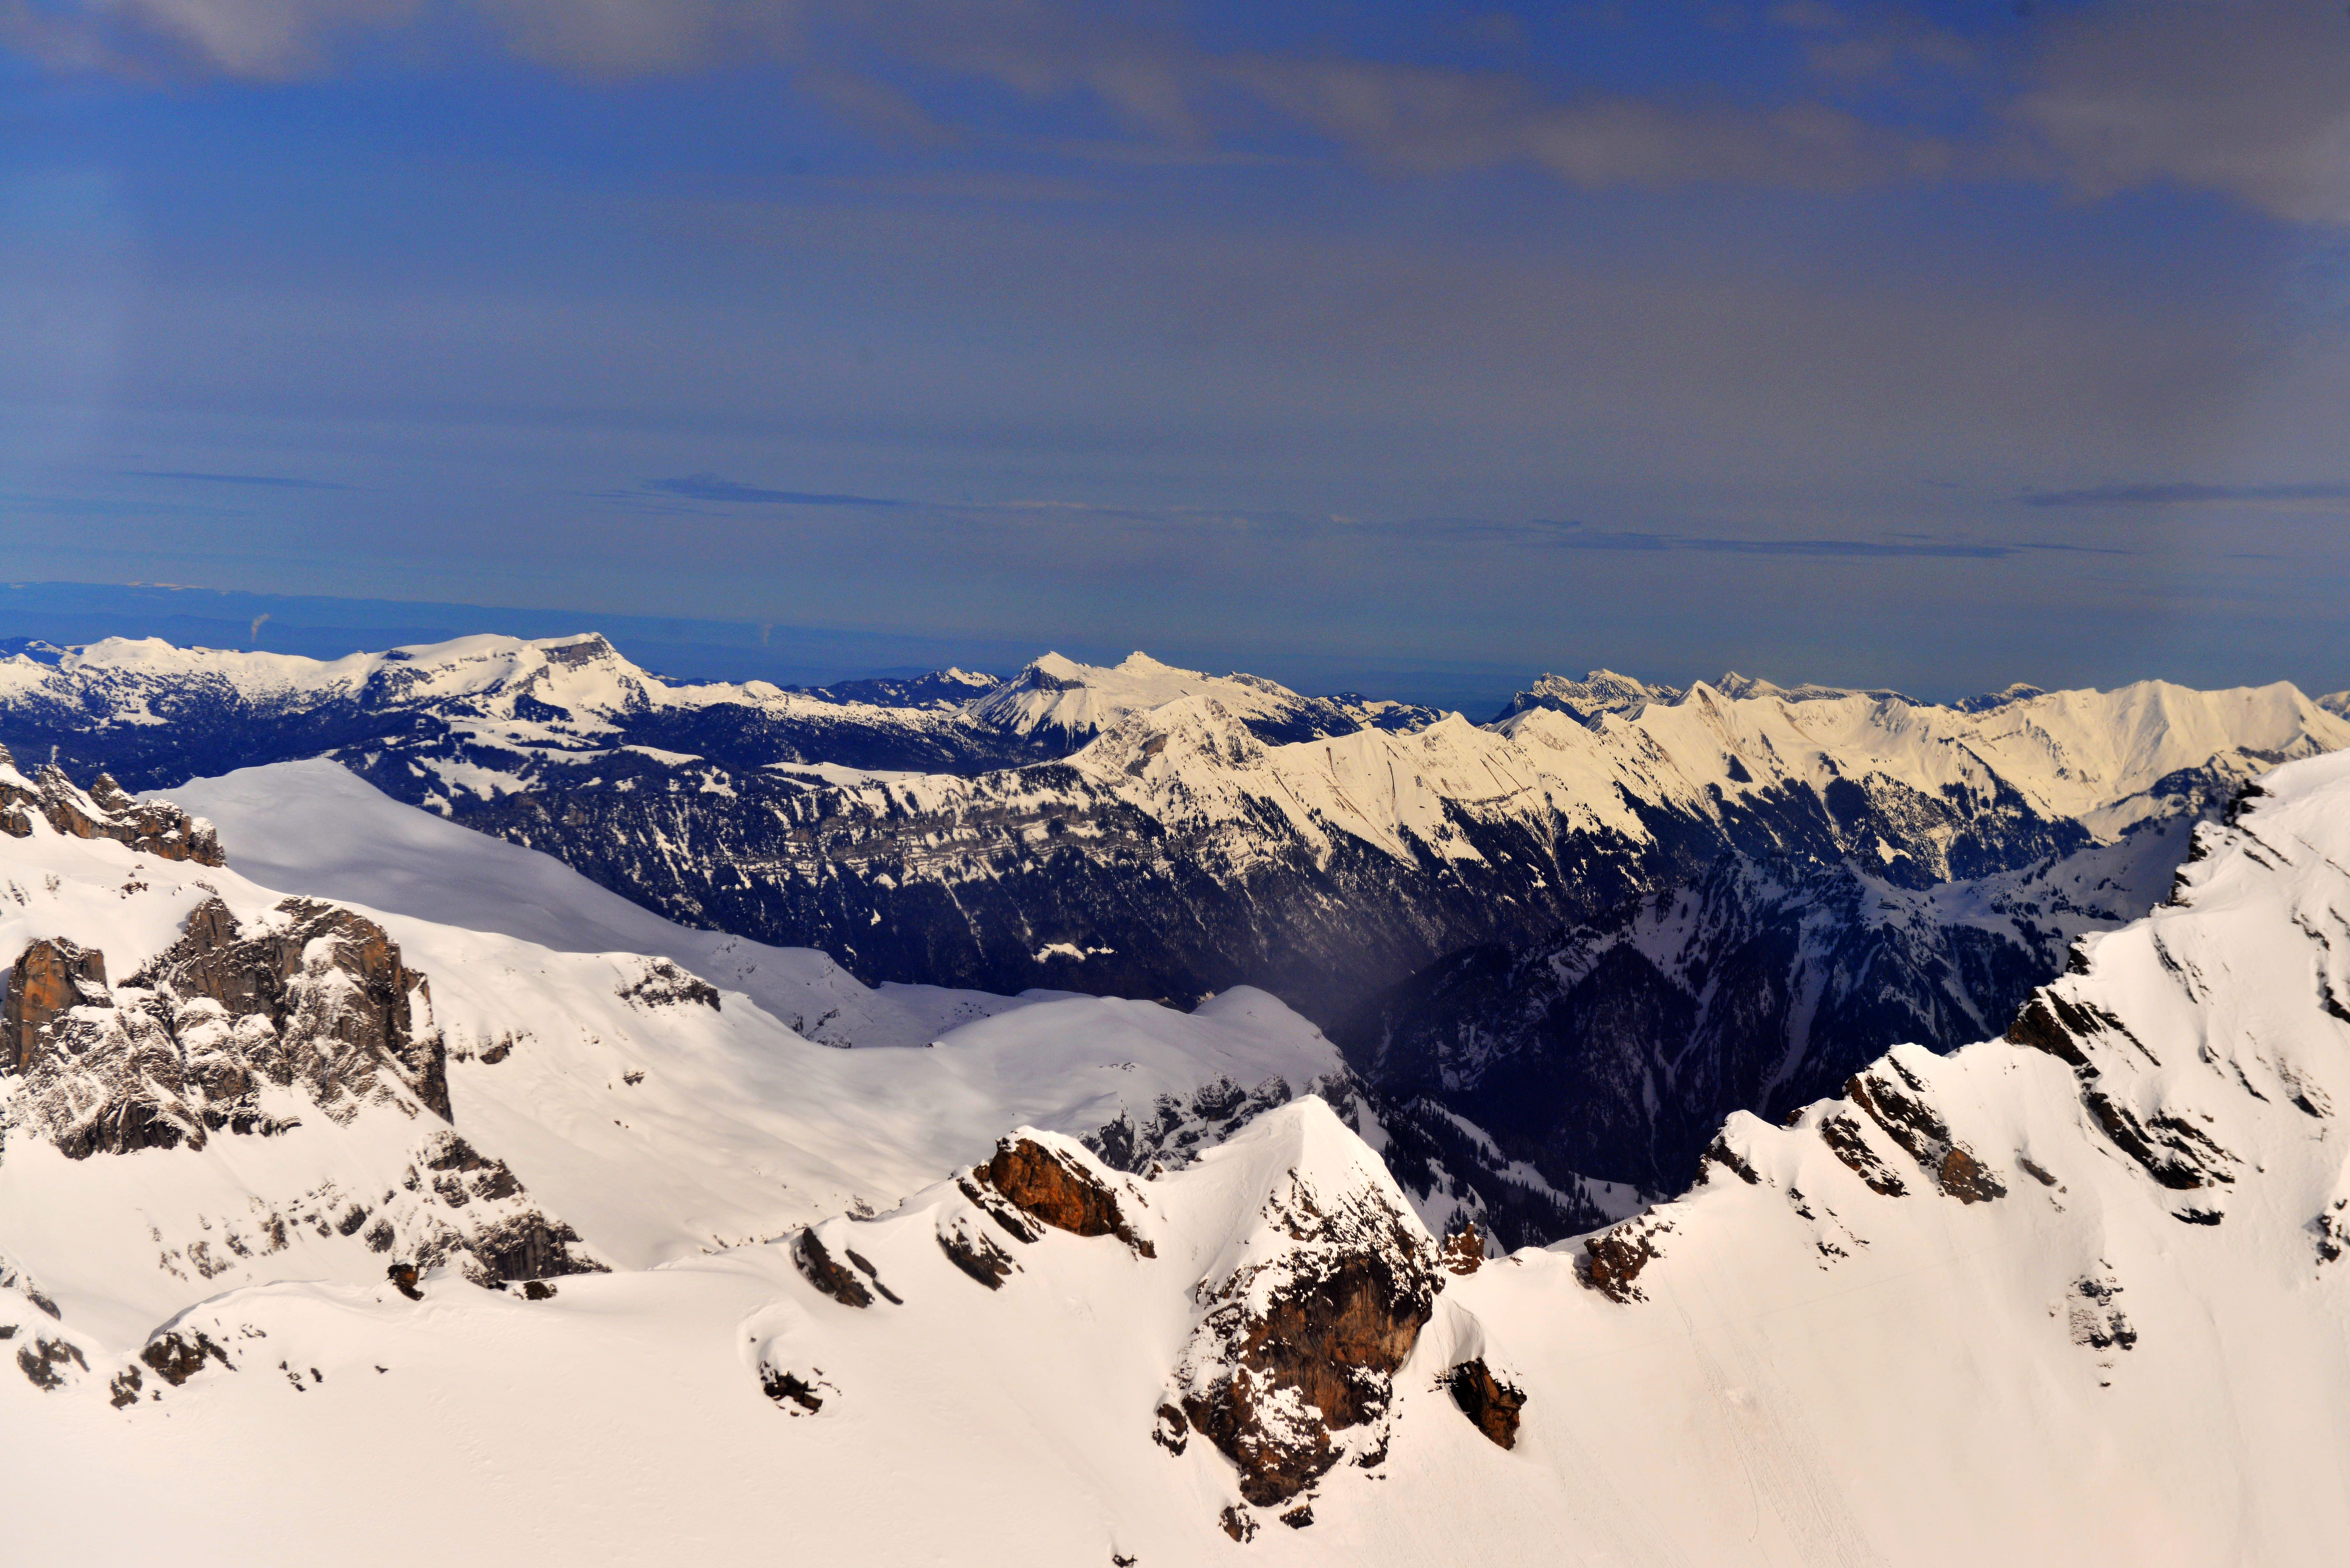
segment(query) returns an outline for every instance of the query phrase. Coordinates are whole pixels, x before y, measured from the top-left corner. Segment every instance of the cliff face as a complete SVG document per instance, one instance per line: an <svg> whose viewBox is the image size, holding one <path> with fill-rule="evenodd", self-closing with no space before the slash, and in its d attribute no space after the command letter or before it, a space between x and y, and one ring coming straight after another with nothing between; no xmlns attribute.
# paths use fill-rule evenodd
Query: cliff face
<svg viewBox="0 0 2350 1568"><path fill-rule="evenodd" d="M7 1133L45 1137L73 1158L151 1147L203 1147L211 1133L271 1134L315 1111L340 1123L371 1103L449 1120L444 1045L431 1023L428 984L401 965L398 950L380 926L345 909L287 898L265 919L242 928L222 901L210 898L192 913L179 942L118 989L109 985L103 953L58 938L34 941L15 962L5 1012L5 1038L26 1085L0 1116Z"/></svg>
<svg viewBox="0 0 2350 1568"><path fill-rule="evenodd" d="M35 779L26 780L4 745L0 747L0 832L18 838L29 836L36 815L59 834L87 839L110 839L161 859L223 866L223 853L211 825L167 804L140 802L125 794L109 774L99 772L88 791L81 790L54 763L43 767Z"/></svg>
<svg viewBox="0 0 2350 1568"><path fill-rule="evenodd" d="M1357 1071L1388 1098L1437 1097L1560 1185L1580 1173L1668 1192L1688 1183L1721 1120L1740 1109L1773 1120L1837 1087L1892 1044L1909 1040L1944 1052L1998 1032L2035 987L2060 972L2074 941L2139 916L2162 898L2188 841L2186 822L2146 825L2122 840L2012 873L1924 889L1903 888L1848 866L1727 858L1686 885L1643 896L1534 942L1474 948L1433 965L1333 1029Z"/></svg>
<svg viewBox="0 0 2350 1568"><path fill-rule="evenodd" d="M1204 1168L1210 1180L1225 1177L1238 1196L1259 1194L1253 1206L1237 1210L1192 1295L1202 1313L1175 1371L1173 1397L1159 1417L1164 1426L1198 1432L1233 1465L1243 1501L1259 1508L1289 1503L1346 1460L1368 1470L1386 1461L1395 1376L1410 1355L1444 1282L1436 1244L1383 1168L1319 1101L1305 1101L1263 1116Z"/></svg>

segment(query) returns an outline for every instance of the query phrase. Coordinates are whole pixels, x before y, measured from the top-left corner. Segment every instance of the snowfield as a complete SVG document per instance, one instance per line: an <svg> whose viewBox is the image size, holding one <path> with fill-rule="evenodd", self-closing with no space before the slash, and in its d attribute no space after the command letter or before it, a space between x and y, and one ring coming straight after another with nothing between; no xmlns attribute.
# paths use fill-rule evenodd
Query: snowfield
<svg viewBox="0 0 2350 1568"><path fill-rule="evenodd" d="M515 862L436 891L430 836L389 852L372 912L430 984L458 1132L497 1158L611 1271L488 1289L443 1266L404 1289L358 1241L305 1230L302 1193L387 1187L427 1127L383 1105L276 1134L74 1159L14 1131L0 1156L0 1315L22 1377L0 1369L0 1540L24 1563L156 1552L187 1563L627 1563L1614 1564L2334 1563L2350 1532L2350 755L2282 766L2223 825L2205 825L2170 901L2130 926L2082 939L2074 972L2039 992L2009 1034L1945 1057L1902 1046L1783 1127L1733 1116L1690 1194L1584 1241L1489 1261L1437 1249L1368 1143L1318 1098L1275 1106L1186 1167L1145 1179L1107 1169L1066 1135L1213 1073L1311 1075L1328 1047L1269 998L1232 992L1188 1015L1141 1003L1035 999L912 1046L816 1045L730 981L721 1002L628 1001L648 958L549 945L623 929L591 901L566 937L562 890ZM0 846L0 945L65 933L102 947L117 987L213 887L258 921L286 888L366 888L366 853L241 867L235 829L224 872L58 836L38 823ZM230 823L307 809L368 829L365 801L300 805L297 774L198 790ZM1209 1428L1217 1397L1240 1400L1242 1457L1330 1439L1334 1463L1287 1491L1232 1458ZM255 1225L260 1205L290 1214L298 1240L210 1279L182 1278L192 1242ZM1344 1343L1356 1360L1285 1382L1275 1352ZM1509 1408L1472 1424L1460 1369L1473 1365ZM504 887L543 906L501 917Z"/></svg>

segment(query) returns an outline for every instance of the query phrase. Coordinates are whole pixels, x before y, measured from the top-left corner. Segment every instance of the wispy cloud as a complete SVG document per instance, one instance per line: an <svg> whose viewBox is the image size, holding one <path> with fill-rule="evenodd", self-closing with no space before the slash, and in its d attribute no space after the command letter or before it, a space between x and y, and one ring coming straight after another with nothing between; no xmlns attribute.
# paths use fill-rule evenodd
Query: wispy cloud
<svg viewBox="0 0 2350 1568"><path fill-rule="evenodd" d="M1558 549L1628 552L1680 552L1737 556L1833 558L1897 558L1907 557L1998 560L2030 552L2054 550L2104 554L2126 554L2118 550L2030 541L1941 540L1914 536L1894 540L1838 538L1745 539L1648 531L1596 529L1576 522L1532 524L1533 542Z"/></svg>
<svg viewBox="0 0 2350 1568"><path fill-rule="evenodd" d="M725 504L797 506L897 508L914 504L904 500L839 493L797 492L759 487L713 475L705 474L647 481L647 490L683 499Z"/></svg>
<svg viewBox="0 0 2350 1568"><path fill-rule="evenodd" d="M2089 507L2150 507L2224 504L2284 504L2315 502L2350 502L2350 483L2331 483L2242 484L2214 484L2186 483L2137 483L2108 484L2077 489L2028 493L2017 498L2024 504L2044 508Z"/></svg>
<svg viewBox="0 0 2350 1568"><path fill-rule="evenodd" d="M2048 181L2090 198L2158 183L2210 191L2293 221L2350 224L2342 166L2345 119L2338 78L2345 28L2340 7L2286 0L2081 0L2019 30L2012 47L1981 47L1901 7L1780 4L1770 18L1800 35L1811 71L1761 102L1700 72L1671 89L1641 95L1577 91L1527 70L1401 63L1324 50L1213 48L1170 6L1105 6L1084 0L975 5L962 0L0 0L0 47L57 69L276 80L326 74L400 28L427 36L426 49L496 45L542 65L599 78L677 74L766 57L794 73L795 88L898 140L947 146L1008 125L975 126L968 83L983 83L1034 103L1080 102L1107 113L1117 130L1103 147L1122 156L1204 161L1254 147L1268 116L1365 163L1419 171L1510 166L1536 169L1578 188L1647 189L1709 183L1825 192L1980 177Z"/></svg>
<svg viewBox="0 0 2350 1568"><path fill-rule="evenodd" d="M118 470L120 476L222 484L306 490L345 491L353 487L342 483L289 476L208 472L204 472Z"/></svg>

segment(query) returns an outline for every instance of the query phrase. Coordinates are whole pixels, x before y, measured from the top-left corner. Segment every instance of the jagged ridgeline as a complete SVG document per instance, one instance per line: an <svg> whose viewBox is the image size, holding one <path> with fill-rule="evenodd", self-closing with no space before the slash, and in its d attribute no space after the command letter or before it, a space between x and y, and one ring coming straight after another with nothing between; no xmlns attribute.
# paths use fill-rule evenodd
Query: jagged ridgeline
<svg viewBox="0 0 2350 1568"><path fill-rule="evenodd" d="M77 932L32 939L13 961L0 1013L0 1076L16 1079L0 1104L0 1158L37 1140L76 1162L156 1150L202 1151L215 1137L279 1138L314 1120L346 1128L369 1112L416 1124L416 1158L378 1200L361 1193L308 1214L307 1223L353 1237L411 1273L454 1258L484 1280L536 1278L602 1266L569 1251L578 1235L537 1211L504 1163L484 1158L452 1131L445 1040L433 1023L428 979L405 968L398 947L380 925L344 908L292 897L242 920L205 882L191 883L200 898L179 923L178 938L124 976L110 977L103 947L116 921L103 915L62 922ZM225 859L212 825L166 803L131 801L106 774L81 792L52 763L29 782L0 750L0 833L29 838L34 813L58 836L111 842L159 862L220 867ZM272 1251L286 1246L287 1216L271 1210L258 1224L253 1244ZM135 859L117 896L124 900L151 890ZM200 1274L213 1272L208 1246L198 1241L188 1261ZM19 906L34 902L21 880L6 888ZM54 871L42 879L51 898L63 890ZM224 1233L223 1243L249 1258L253 1251Z"/></svg>
<svg viewBox="0 0 2350 1568"><path fill-rule="evenodd" d="M267 760L330 753L390 794L560 857L604 885L682 922L831 953L860 979L1188 999L1243 983L1262 985L1328 1024L1431 964L1479 945L1520 947L1703 874L1724 856L1839 867L1898 890L2004 876L2120 838L2137 823L2209 809L2261 767L2350 741L2350 725L2285 687L2205 694L2151 682L2109 693L2018 691L1949 709L1883 693L1778 688L1736 677L1680 691L1607 676L1544 683L1492 725L1363 699L1307 699L1262 679L1179 671L1139 655L1112 670L1042 659L1014 679L789 692L764 683L686 685L660 680L594 637L531 643L487 637L328 662L118 642L0 660L0 734L155 787ZM1963 987L1962 1014L1995 1016L2012 997Z"/></svg>
<svg viewBox="0 0 2350 1568"><path fill-rule="evenodd" d="M404 1561L413 1541L349 1531L394 1486L482 1562L531 1561L551 1516L594 1524L593 1544L616 1562L659 1557L686 1518L705 1559L771 1562L784 1519L792 1551L871 1563L1283 1561L1404 1567L1563 1554L1626 1563L2332 1563L2350 1528L2349 1181L2335 1130L2350 1098L2350 754L2275 769L2224 820L2200 825L2172 889L2147 917L2076 940L2072 971L2042 985L1998 1036L1940 1054L1902 1045L1778 1124L1733 1113L1681 1196L1568 1244L1489 1258L1482 1237L1427 1219L1386 1163L1390 1136L1338 1101L1199 1079L1191 1091L1114 1092L1127 1112L1087 1139L1012 1116L899 1165L875 1200L801 1215L733 1245L680 1245L719 1189L683 1182L699 1143L796 1183L1051 1053L1060 1021L1114 1049L1055 1063L1055 1076L1099 1074L1076 1104L1141 1080L1147 1033L1230 1055L1219 1003L1193 1014L1089 998L1031 1001L926 1048L832 1051L801 1041L772 1089L824 1107L840 1138L794 1165L784 1140L757 1143L746 1077L733 1097L695 1081L662 1109L664 1083L723 1051L730 1031L765 1027L729 993L622 998L642 969L400 922L400 947L432 949L430 992L411 986L410 1025L482 1038L476 1011L518 996L543 1031L491 1062L451 1051L466 1143L378 1065L377 1090L273 1132L77 1158L36 1143L0 1149L0 1212L26 1255L0 1258L0 1326L20 1375L0 1392L14 1469L10 1544L36 1561L171 1537L199 1559L249 1554L251 1511L188 1510L178 1493L121 1485L140 1463L203 1493L270 1481L309 1504L267 1520L268 1552ZM277 927L274 907L232 872L80 839L0 839L24 899L0 908L8 922L53 915L166 968L186 963L200 871L237 919L234 945ZM334 1271L347 1254L381 1263L335 1216L410 1176L445 1214L490 1203L506 1179L559 1189L612 1270L506 1289L460 1251L364 1282ZM332 1199L276 1206L286 1240L224 1176L264 1173L252 1150L301 1151ZM891 1097L824 1069L939 1074ZM202 1275L196 1239L252 1255ZM741 1035L743 1064L792 1037ZM305 945L324 961L342 950L331 926Z"/></svg>
<svg viewBox="0 0 2350 1568"><path fill-rule="evenodd" d="M1610 674L1540 680L1489 725L1364 698L1309 699L1253 677L1208 677L1136 657L1110 670L1047 656L1006 682L959 672L812 691L661 681L595 637L529 642L487 637L328 662L119 642L0 659L0 733L153 786L244 764L325 753L394 797L562 859L610 889L682 923L827 952L858 979L1170 999L1260 984L1331 1028L1400 1140L1394 1153L1418 1192L1469 1182L1506 1241L1540 1241L1595 1221L1594 1184L1669 1191L1687 1180L1719 1117L1739 1107L1781 1116L1898 1040L1945 1050L1995 1031L2080 936L2132 919L2159 898L2193 821L2210 816L2251 774L2350 741L2350 722L2287 687L2206 693L2151 682L2109 693L2010 691L1955 706L1738 677L1678 689Z"/></svg>

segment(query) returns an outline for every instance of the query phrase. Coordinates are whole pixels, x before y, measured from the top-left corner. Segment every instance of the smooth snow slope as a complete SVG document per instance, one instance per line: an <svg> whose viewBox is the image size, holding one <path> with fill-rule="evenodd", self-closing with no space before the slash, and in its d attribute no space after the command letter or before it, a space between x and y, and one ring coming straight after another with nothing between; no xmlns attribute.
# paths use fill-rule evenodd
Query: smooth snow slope
<svg viewBox="0 0 2350 1568"><path fill-rule="evenodd" d="M446 1039L455 1130L485 1157L505 1161L535 1203L580 1232L588 1256L629 1270L764 1237L847 1208L887 1205L987 1150L1002 1129L1024 1122L1079 1135L1225 1076L1249 1088L1277 1075L1298 1089L1341 1068L1335 1046L1266 994L1235 989L1187 1015L1146 1002L1044 997L940 1032L931 1045L837 1049L806 1041L753 992L719 981L720 1006L628 997L660 962L637 952L558 950L497 932L435 922L350 901L380 922L430 986L429 1023ZM314 1113L270 1138L216 1135L202 1151L181 1147L69 1160L40 1139L15 1137L0 1153L0 1272L11 1258L78 1323L135 1343L172 1313L232 1285L284 1278L381 1281L385 1258L315 1221L392 1188L438 1122L370 1106L344 1124ZM241 876L235 839L225 869L157 860L110 842L62 837L36 820L28 839L0 838L0 952L12 958L35 938L62 936L101 950L115 987L171 944L197 904L215 892L242 920L262 918L280 895ZM432 862L432 827L470 851L452 866L496 868L451 886L449 907L479 909L500 885L533 886L530 856L392 805L279 798L280 831L337 832L362 860L390 828L421 824L410 858L390 857L390 883ZM430 888L415 884L401 901L431 905ZM261 1238L307 1213L275 1248ZM25 1081L0 1075L0 1107ZM328 766L318 783L355 784Z"/></svg>
<svg viewBox="0 0 2350 1568"><path fill-rule="evenodd" d="M1597 1242L1616 1293L1592 1288L1570 1247L1524 1252L1450 1282L1395 1382L1393 1441L1381 1462L1325 1477L1303 1530L1264 1517L1245 1546L1215 1527L1235 1493L1232 1469L1199 1437L1174 1457L1149 1437L1200 1306L1193 1287L1218 1276L1285 1193L1379 1189L1385 1172L1326 1107L1307 1100L1270 1112L1199 1165L1149 1184L1133 1222L1156 1252L1049 1231L994 1293L948 1262L937 1230L961 1199L944 1183L874 1220L821 1227L837 1257L851 1246L903 1300L856 1311L815 1291L779 1246L749 1246L652 1271L561 1281L557 1298L533 1303L435 1277L420 1303L377 1286L286 1283L228 1292L185 1319L234 1346L237 1364L118 1412L103 1386L128 1347L83 1338L91 1368L52 1394L0 1377L0 1528L28 1562L169 1545L181 1562L567 1562L1086 1563L1612 1564L2335 1563L2350 1530L2350 756L2282 768L2231 826L2205 829L2175 902L2089 946L2016 1033L1943 1059L1905 1046L1786 1128L1734 1116L1700 1188ZM1529 1395L1515 1448L1497 1449L1462 1419L1439 1377L1475 1355ZM817 1379L823 1409L797 1416L759 1391L762 1367ZM973 1027L1006 1030L1049 1012L1036 1007Z"/></svg>
<svg viewBox="0 0 2350 1568"><path fill-rule="evenodd" d="M775 948L738 937L680 926L590 881L549 856L480 834L391 799L334 763L307 760L241 770L157 794L212 820L222 833L233 867L261 887L318 897L469 929L499 933L561 952L625 952L666 956L721 988L743 991L806 1039L847 1046L920 1046L958 1023L1063 993L1035 991L1024 999L931 987L867 987L816 950Z"/></svg>

